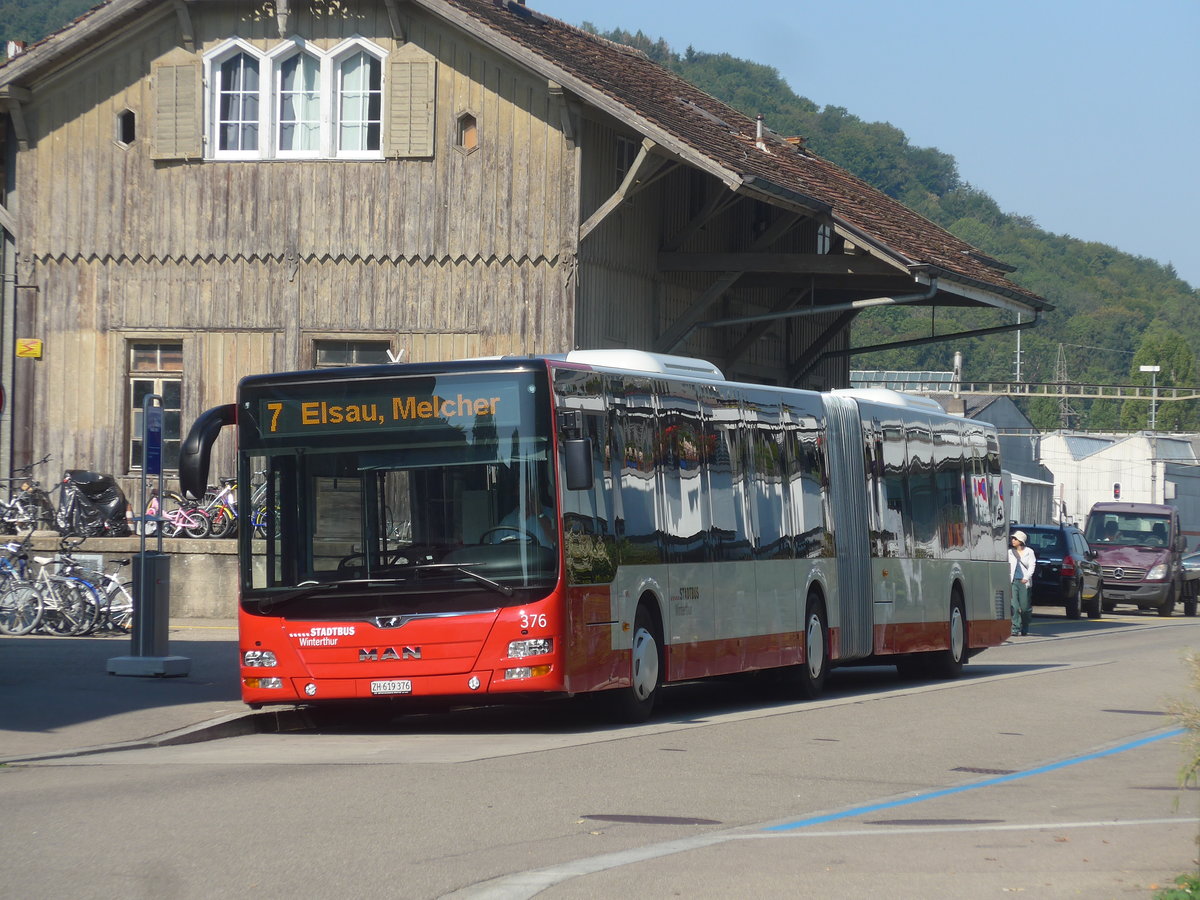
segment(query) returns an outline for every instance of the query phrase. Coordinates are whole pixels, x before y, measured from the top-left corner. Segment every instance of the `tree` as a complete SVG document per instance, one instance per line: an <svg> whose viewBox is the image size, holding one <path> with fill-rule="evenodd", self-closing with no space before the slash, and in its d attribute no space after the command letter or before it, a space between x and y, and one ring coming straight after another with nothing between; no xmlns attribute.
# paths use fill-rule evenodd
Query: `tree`
<svg viewBox="0 0 1200 900"><path fill-rule="evenodd" d="M1189 386L1195 383L1196 359L1187 339L1177 331L1164 324L1157 324L1145 333L1134 356L1130 371L1131 383L1159 388ZM1155 430L1177 432L1197 429L1196 401L1169 401L1158 403L1155 409ZM1129 400L1124 403L1121 413L1121 425L1128 430L1149 429L1151 401ZM1142 366L1159 366L1160 372L1150 373L1141 371Z"/></svg>

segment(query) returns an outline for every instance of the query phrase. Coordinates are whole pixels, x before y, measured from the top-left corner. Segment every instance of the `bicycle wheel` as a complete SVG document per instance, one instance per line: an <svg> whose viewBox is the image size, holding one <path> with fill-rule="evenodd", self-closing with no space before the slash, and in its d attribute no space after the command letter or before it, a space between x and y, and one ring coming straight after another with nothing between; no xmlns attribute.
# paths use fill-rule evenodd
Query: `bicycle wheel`
<svg viewBox="0 0 1200 900"><path fill-rule="evenodd" d="M210 513L210 532L212 537L217 538L223 538L230 535L236 524L229 510L224 507L218 507Z"/></svg>
<svg viewBox="0 0 1200 900"><path fill-rule="evenodd" d="M266 506L256 508L252 511L250 520L253 531L253 537L263 539L268 536L269 516Z"/></svg>
<svg viewBox="0 0 1200 900"><path fill-rule="evenodd" d="M198 510L193 510L188 517L187 521L184 525L184 531L189 537L196 538L203 538L208 537L211 531L211 522L208 516Z"/></svg>
<svg viewBox="0 0 1200 900"><path fill-rule="evenodd" d="M32 633L39 625L43 615L42 595L29 583L17 583L5 588L0 595L0 633L17 636Z"/></svg>
<svg viewBox="0 0 1200 900"><path fill-rule="evenodd" d="M79 636L91 633L99 627L104 611L104 596L98 586L82 577L74 576L68 580L74 582L73 589L76 595L73 599L73 617L77 623L71 634Z"/></svg>
<svg viewBox="0 0 1200 900"><path fill-rule="evenodd" d="M113 631L127 634L131 632L134 614L132 582L119 583L113 578L108 584L106 606L106 627Z"/></svg>
<svg viewBox="0 0 1200 900"><path fill-rule="evenodd" d="M42 626L49 633L66 636L75 636L87 633L95 624L99 611L99 606L94 589L88 583L70 577L50 575L44 584L44 608Z"/></svg>

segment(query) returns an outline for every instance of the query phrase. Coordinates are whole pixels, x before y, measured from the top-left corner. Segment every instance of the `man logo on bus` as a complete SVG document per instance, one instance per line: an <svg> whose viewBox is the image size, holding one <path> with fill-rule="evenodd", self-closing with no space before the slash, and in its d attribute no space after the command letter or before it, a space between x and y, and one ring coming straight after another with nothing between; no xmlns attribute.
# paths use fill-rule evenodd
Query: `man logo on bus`
<svg viewBox="0 0 1200 900"><path fill-rule="evenodd" d="M384 648L381 654L379 648L359 649L359 662L411 659L421 659L421 647L403 646L398 653L395 647Z"/></svg>

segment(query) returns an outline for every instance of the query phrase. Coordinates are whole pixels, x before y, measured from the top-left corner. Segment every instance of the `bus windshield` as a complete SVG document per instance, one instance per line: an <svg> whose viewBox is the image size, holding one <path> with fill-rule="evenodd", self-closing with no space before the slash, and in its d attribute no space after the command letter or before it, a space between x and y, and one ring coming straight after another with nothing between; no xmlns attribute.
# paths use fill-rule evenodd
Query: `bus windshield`
<svg viewBox="0 0 1200 900"><path fill-rule="evenodd" d="M272 384L264 380L243 387L239 419L240 473L252 528L242 539L243 600L248 611L297 616L397 615L486 608L522 603L553 588L558 573L558 540L546 380L542 371L480 375L392 376L370 381L313 380Z"/></svg>

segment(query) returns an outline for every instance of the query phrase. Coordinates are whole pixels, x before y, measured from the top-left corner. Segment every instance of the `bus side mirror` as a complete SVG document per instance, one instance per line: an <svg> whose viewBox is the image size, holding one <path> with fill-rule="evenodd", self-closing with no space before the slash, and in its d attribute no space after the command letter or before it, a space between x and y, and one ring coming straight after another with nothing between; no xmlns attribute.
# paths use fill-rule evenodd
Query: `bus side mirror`
<svg viewBox="0 0 1200 900"><path fill-rule="evenodd" d="M592 448L590 439L569 439L562 442L562 451L565 463L566 484L567 490L589 490L593 485L593 459Z"/></svg>
<svg viewBox="0 0 1200 900"><path fill-rule="evenodd" d="M211 449L221 429L236 422L236 408L233 403L208 409L197 418L181 445L178 467L181 489L185 495L197 500L204 496L207 484Z"/></svg>

